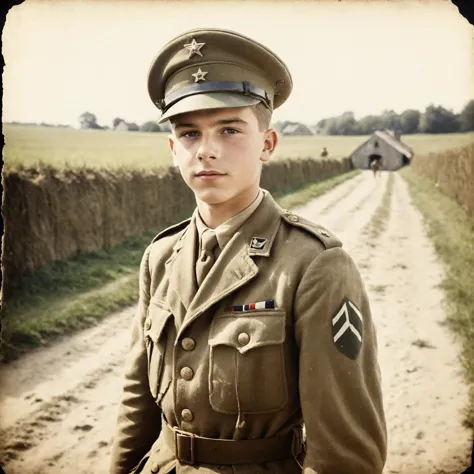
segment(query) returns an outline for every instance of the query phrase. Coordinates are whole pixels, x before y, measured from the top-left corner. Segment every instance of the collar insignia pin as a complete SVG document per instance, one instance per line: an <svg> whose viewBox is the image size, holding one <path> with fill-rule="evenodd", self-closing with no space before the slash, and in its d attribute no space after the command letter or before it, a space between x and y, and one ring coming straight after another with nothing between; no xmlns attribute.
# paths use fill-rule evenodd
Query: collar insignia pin
<svg viewBox="0 0 474 474"><path fill-rule="evenodd" d="M267 239L265 238L253 237L251 241L251 243L250 248L259 250L263 249L267 241Z"/></svg>

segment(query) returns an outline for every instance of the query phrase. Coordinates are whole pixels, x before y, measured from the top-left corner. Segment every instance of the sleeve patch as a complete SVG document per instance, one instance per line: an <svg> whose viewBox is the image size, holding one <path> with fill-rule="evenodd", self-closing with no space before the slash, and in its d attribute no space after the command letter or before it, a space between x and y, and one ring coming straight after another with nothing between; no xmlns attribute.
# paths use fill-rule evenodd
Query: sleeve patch
<svg viewBox="0 0 474 474"><path fill-rule="evenodd" d="M333 341L337 348L341 352L350 359L356 360L360 352L363 340L363 318L361 312L353 302L349 298L345 297L340 307L332 319L332 331Z"/></svg>

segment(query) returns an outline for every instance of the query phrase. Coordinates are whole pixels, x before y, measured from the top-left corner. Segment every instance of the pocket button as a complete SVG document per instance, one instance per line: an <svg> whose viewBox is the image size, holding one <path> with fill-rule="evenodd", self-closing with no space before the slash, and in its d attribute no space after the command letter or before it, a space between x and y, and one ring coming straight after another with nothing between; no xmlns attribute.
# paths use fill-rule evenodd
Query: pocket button
<svg viewBox="0 0 474 474"><path fill-rule="evenodd" d="M194 416L191 410L187 409L183 409L181 413L181 415L184 421L191 422L192 420L193 422Z"/></svg>
<svg viewBox="0 0 474 474"><path fill-rule="evenodd" d="M249 343L250 340L250 336L246 333L240 333L237 338L239 345L244 346Z"/></svg>

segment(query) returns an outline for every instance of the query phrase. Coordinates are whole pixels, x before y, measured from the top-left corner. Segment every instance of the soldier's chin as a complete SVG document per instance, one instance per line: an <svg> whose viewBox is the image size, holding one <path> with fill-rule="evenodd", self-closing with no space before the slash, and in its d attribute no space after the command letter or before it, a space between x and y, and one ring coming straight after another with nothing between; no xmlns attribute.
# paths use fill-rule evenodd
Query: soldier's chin
<svg viewBox="0 0 474 474"><path fill-rule="evenodd" d="M223 203L229 200L229 196L222 190L212 189L207 190L201 190L195 193L196 197L202 202L208 205L218 205Z"/></svg>

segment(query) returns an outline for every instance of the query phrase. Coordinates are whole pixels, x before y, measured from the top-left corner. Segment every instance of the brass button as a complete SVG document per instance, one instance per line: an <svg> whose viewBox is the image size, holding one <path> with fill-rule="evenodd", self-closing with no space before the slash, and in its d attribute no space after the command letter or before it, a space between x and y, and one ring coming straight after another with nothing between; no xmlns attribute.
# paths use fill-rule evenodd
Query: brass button
<svg viewBox="0 0 474 474"><path fill-rule="evenodd" d="M189 381L193 378L194 374L193 370L189 367L183 367L180 372L181 377L185 380L188 381Z"/></svg>
<svg viewBox="0 0 474 474"><path fill-rule="evenodd" d="M150 318L146 318L144 328L145 326L145 330L149 330L151 326L152 323Z"/></svg>
<svg viewBox="0 0 474 474"><path fill-rule="evenodd" d="M154 473L158 473L160 469L159 464L159 463L155 461L155 462L152 463L151 468L151 472Z"/></svg>
<svg viewBox="0 0 474 474"><path fill-rule="evenodd" d="M292 222L298 222L299 219L298 216L292 214L288 216L288 220L290 220Z"/></svg>
<svg viewBox="0 0 474 474"><path fill-rule="evenodd" d="M191 422L192 420L193 422L194 416L191 410L187 409L183 409L181 413L181 415L184 421Z"/></svg>
<svg viewBox="0 0 474 474"><path fill-rule="evenodd" d="M249 343L250 339L250 336L246 333L240 333L237 338L239 345L243 346Z"/></svg>
<svg viewBox="0 0 474 474"><path fill-rule="evenodd" d="M193 339L189 337L185 337L181 342L182 348L187 351L191 351L194 350L196 344L194 339Z"/></svg>

